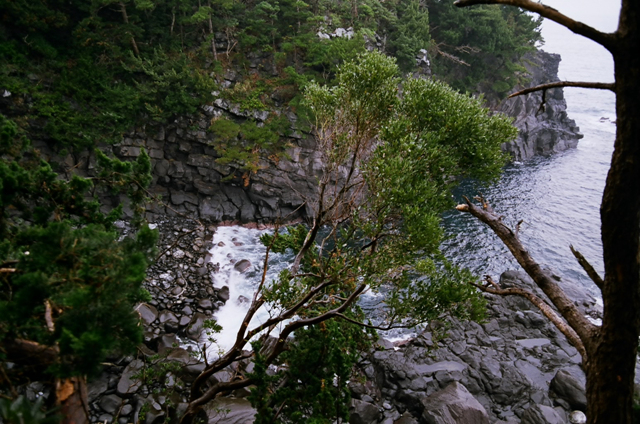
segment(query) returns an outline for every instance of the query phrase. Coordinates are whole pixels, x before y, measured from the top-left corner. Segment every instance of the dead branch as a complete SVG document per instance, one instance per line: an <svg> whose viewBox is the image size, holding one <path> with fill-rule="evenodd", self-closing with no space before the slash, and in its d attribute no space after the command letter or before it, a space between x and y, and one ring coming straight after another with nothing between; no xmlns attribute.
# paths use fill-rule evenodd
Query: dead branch
<svg viewBox="0 0 640 424"><path fill-rule="evenodd" d="M546 94L546 90L555 88L570 87L598 89L606 89L615 92L615 83L580 82L578 81L556 81L558 82L549 83L527 88L511 94L506 98L511 98L532 93L532 92L543 91L543 95Z"/></svg>
<svg viewBox="0 0 640 424"><path fill-rule="evenodd" d="M504 296L514 295L523 297L527 299L533 304L545 315L579 352L585 364L587 360L587 354L584 345L576 332L568 325L566 321L559 316L544 300L533 293L527 290L520 288L511 288L503 289L498 286L491 278L487 276L487 285L482 285L473 283L469 283L484 292L497 295Z"/></svg>
<svg viewBox="0 0 640 424"><path fill-rule="evenodd" d="M561 13L555 9L540 3L530 0L457 0L453 4L458 7L464 7L482 4L494 4L509 5L521 8L538 14L543 17L551 20L567 28L576 34L581 35L596 42L611 51L615 46L615 38L614 34L610 34L599 31L594 28L579 21L576 21Z"/></svg>
<svg viewBox="0 0 640 424"><path fill-rule="evenodd" d="M502 222L501 217L490 211L487 202L482 201L483 207L477 206L465 197L466 204L457 205L456 209L462 212L468 212L489 226L508 248L514 257L522 267L551 301L561 315L575 332L585 347L592 343L599 328L593 324L582 314L571 300L558 285L556 281L535 261L513 231Z"/></svg>
<svg viewBox="0 0 640 424"><path fill-rule="evenodd" d="M600 290L603 290L604 282L597 272L593 267L579 251L575 250L571 244L569 248L587 274Z"/></svg>
<svg viewBox="0 0 640 424"><path fill-rule="evenodd" d="M50 303L49 300L45 300L45 319L47 326L48 331L52 333L55 331L55 327L52 315L52 308Z"/></svg>

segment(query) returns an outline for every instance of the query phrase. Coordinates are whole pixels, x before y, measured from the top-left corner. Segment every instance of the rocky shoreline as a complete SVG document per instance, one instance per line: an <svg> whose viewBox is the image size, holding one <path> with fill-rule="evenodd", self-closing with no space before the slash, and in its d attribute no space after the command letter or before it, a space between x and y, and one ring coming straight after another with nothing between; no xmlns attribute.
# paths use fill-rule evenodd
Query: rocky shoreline
<svg viewBox="0 0 640 424"><path fill-rule="evenodd" d="M362 358L357 368L361 378L354 378L350 386L353 396L351 424L458 423L462 422L546 424L567 423L573 410L585 411L584 376L580 368L580 356L559 332L526 300L516 297L504 298L488 295L489 299L488 317L485 323L463 322L451 319L433 325L412 340L396 345L384 340L379 341L374 351ZM218 266L210 261L215 225L182 218L167 218L157 223L161 236L159 250L162 255L149 270L149 276L145 285L154 299L137 307L145 328L144 342L134 356L113 358L99 378L89 383L89 400L93 422L145 423L173 422L184 408L187 393L184 384L190 382L204 367L194 341L202 338L206 320L211 318L217 309L230 299L228 290L214 288L213 283ZM250 423L254 413L246 399L247 390L241 390L220 400L210 414L210 422L231 423ZM585 313L597 319L600 313L597 301L569 282L563 280L563 286ZM539 291L525 275L510 270L502 275L500 284L505 287L515 284ZM251 364L242 364L216 374L213 378L229 380L241 376ZM228 258L239 266L243 258ZM168 361L173 365L164 365L159 374L157 366Z"/></svg>

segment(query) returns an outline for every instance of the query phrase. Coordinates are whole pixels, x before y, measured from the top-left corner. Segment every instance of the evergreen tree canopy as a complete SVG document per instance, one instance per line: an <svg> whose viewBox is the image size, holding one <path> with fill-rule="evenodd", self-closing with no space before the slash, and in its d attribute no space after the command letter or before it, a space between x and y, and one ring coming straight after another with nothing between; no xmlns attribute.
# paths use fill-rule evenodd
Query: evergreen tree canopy
<svg viewBox="0 0 640 424"><path fill-rule="evenodd" d="M149 295L141 287L147 265L152 259L156 236L146 225L139 225L135 234L124 237L116 231L112 223L121 216L122 205L105 212L95 196L103 190L115 193L123 191L129 195L130 205L136 211L144 197L144 189L150 180L150 162L147 154L141 154L137 162L125 163L110 159L96 151L101 172L93 179L74 177L69 180L61 179L46 162L42 161L12 121L0 114L0 331L0 360L7 379L3 384L14 385L36 378L40 380L90 374L95 373L108 354L118 351L129 351L141 342L141 326L132 306ZM6 367L7 362L15 363L14 367Z"/></svg>

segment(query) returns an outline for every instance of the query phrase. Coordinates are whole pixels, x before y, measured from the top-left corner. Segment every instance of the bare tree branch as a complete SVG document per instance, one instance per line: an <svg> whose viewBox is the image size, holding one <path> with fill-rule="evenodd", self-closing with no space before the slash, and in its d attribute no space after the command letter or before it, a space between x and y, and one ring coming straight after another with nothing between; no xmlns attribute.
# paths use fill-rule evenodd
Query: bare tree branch
<svg viewBox="0 0 640 424"><path fill-rule="evenodd" d="M579 352L584 362L588 361L585 347L577 333L569 326L565 320L561 317L541 298L529 291L521 288L512 288L502 289L494 282L489 277L488 281L489 285L482 285L470 283L482 291L488 293L502 296L515 295L523 297L527 299L533 304L545 315Z"/></svg>
<svg viewBox="0 0 640 424"><path fill-rule="evenodd" d="M601 89L611 90L611 91L615 92L615 83L605 83L587 82L565 81L556 81L558 82L549 83L527 88L509 95L508 98L512 98L517 96L524 95L534 92L539 91L545 91L548 89L566 87L576 87L580 88Z"/></svg>
<svg viewBox="0 0 640 424"><path fill-rule="evenodd" d="M610 34L599 31L594 28L579 21L576 21L561 13L558 10L537 2L529 0L458 0L453 3L458 7L464 7L481 4L495 4L515 6L538 14L543 17L551 20L567 28L577 34L581 35L594 41L611 51L615 46L615 38L614 34Z"/></svg>
<svg viewBox="0 0 640 424"><path fill-rule="evenodd" d="M482 207L477 206L465 197L466 204L457 205L456 209L462 212L468 212L489 226L508 248L521 266L551 301L560 314L577 334L585 347L587 347L594 342L594 337L598 331L598 327L593 324L582 314L571 300L558 285L548 272L544 271L541 267L532 257L513 231L502 222L502 218L493 212L485 201L481 199Z"/></svg>
<svg viewBox="0 0 640 424"><path fill-rule="evenodd" d="M593 267L579 251L575 250L571 244L570 246L571 251L587 274L600 290L602 290L604 286L604 282L597 272Z"/></svg>

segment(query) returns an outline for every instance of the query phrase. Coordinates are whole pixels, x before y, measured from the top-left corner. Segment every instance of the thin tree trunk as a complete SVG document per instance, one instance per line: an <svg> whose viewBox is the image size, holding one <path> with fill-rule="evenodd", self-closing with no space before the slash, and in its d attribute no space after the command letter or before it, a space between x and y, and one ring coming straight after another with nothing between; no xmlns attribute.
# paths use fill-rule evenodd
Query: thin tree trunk
<svg viewBox="0 0 640 424"><path fill-rule="evenodd" d="M59 413L62 417L61 424L85 424L90 422L86 381L85 377L74 377L64 380L58 380L56 383L56 400L60 407Z"/></svg>
<svg viewBox="0 0 640 424"><path fill-rule="evenodd" d="M215 41L215 36L213 27L212 18L211 14L209 14L208 19L209 28L209 32L212 38L211 37L211 41L212 51L214 56L214 60L217 61L218 60L217 49ZM211 1L209 0L207 3L208 7L211 8Z"/></svg>
<svg viewBox="0 0 640 424"><path fill-rule="evenodd" d="M175 8L172 8L172 20L170 28L170 36L173 36L174 28L176 17L175 12Z"/></svg>
<svg viewBox="0 0 640 424"><path fill-rule="evenodd" d="M124 21L127 25L129 24L129 20L125 4L121 1L119 4L121 8L121 13ZM140 54L137 44L133 35L131 33L131 36L130 41L135 54L138 55Z"/></svg>

